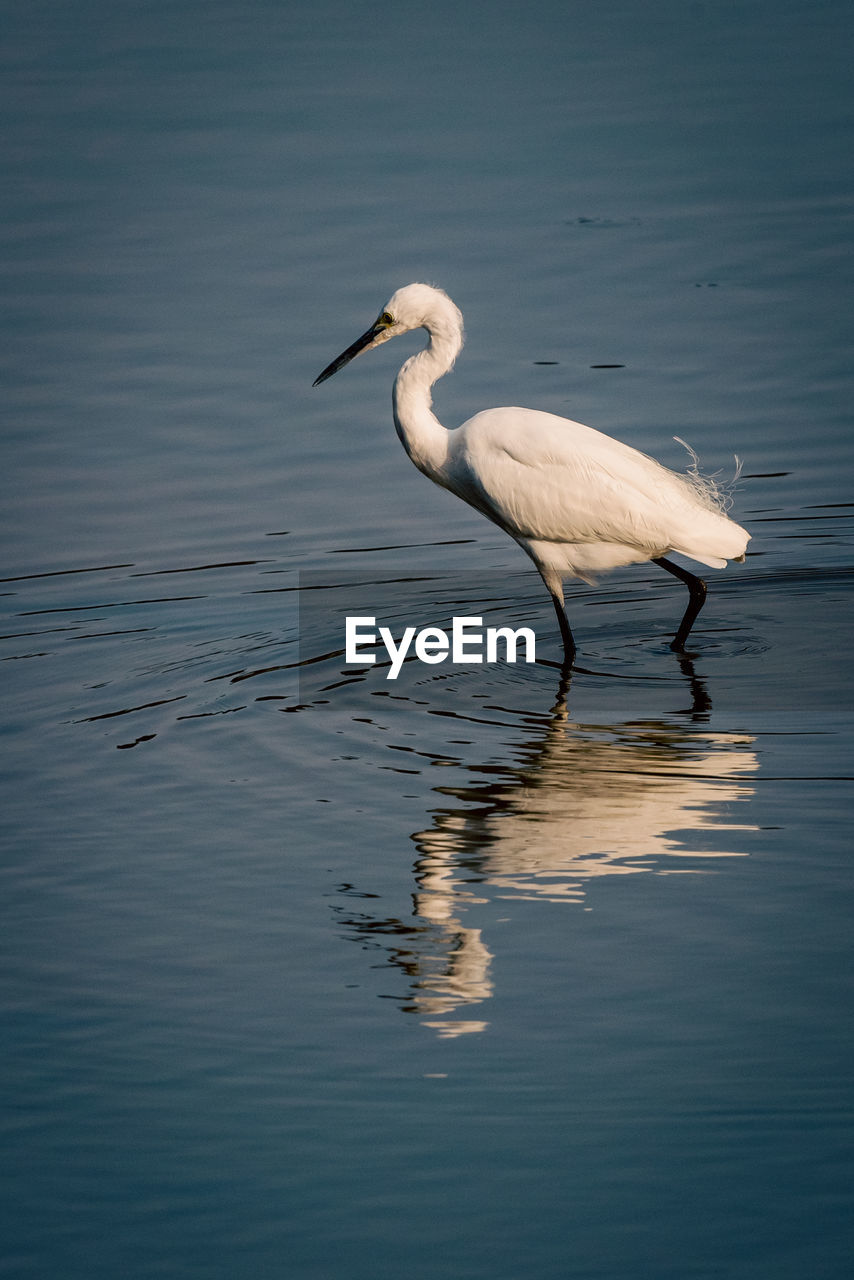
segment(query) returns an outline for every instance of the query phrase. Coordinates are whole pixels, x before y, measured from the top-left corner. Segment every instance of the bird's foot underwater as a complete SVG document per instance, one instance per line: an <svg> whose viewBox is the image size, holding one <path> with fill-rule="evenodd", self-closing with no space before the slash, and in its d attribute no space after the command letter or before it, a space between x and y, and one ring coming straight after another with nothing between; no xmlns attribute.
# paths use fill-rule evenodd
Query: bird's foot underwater
<svg viewBox="0 0 854 1280"><path fill-rule="evenodd" d="M669 649L681 657L691 660L700 656L700 651L696 649L686 649L685 642L675 637L668 645Z"/></svg>

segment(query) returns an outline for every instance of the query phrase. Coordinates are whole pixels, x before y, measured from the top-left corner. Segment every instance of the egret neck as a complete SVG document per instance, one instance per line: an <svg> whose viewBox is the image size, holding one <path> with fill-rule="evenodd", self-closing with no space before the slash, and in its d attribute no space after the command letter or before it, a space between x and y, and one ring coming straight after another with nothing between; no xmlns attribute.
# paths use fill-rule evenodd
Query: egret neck
<svg viewBox="0 0 854 1280"><path fill-rule="evenodd" d="M398 436L410 458L419 470L438 483L444 484L444 469L448 458L450 433L438 420L432 411L431 386L451 369L463 343L462 325L453 323L450 316L446 322L431 317L424 322L430 339L427 347L409 358L400 369L394 383L393 402L394 423Z"/></svg>

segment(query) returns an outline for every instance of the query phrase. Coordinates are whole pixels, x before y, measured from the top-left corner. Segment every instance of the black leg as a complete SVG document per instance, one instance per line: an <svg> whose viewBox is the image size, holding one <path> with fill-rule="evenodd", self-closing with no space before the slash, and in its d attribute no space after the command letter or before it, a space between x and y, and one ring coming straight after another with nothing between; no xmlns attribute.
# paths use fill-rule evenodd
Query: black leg
<svg viewBox="0 0 854 1280"><path fill-rule="evenodd" d="M576 647L563 605L557 596L552 593L552 599L558 620L564 649L566 666L571 666L574 660L576 652Z"/></svg>
<svg viewBox="0 0 854 1280"><path fill-rule="evenodd" d="M653 558L653 562L678 578L689 587L689 602L679 627L670 647L677 652L684 650L685 643L696 619L705 601L707 592L706 582L687 570L663 557Z"/></svg>

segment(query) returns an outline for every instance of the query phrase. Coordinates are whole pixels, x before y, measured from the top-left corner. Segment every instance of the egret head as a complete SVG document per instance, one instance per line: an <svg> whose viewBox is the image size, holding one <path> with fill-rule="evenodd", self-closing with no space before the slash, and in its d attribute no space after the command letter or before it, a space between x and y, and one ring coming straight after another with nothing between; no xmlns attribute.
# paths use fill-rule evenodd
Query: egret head
<svg viewBox="0 0 854 1280"><path fill-rule="evenodd" d="M314 381L314 387L322 383L362 352L374 348L399 335L420 327L426 328L431 334L455 337L459 345L462 334L462 317L457 307L443 291L430 285L413 283L396 291L371 327L338 357L330 363Z"/></svg>

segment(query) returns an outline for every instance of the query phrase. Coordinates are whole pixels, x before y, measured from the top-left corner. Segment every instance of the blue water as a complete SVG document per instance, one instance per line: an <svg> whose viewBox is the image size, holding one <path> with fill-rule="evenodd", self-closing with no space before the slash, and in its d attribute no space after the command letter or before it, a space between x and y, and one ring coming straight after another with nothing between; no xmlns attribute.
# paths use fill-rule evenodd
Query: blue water
<svg viewBox="0 0 854 1280"><path fill-rule="evenodd" d="M851 11L837 0L692 3L345 5L341 0L35 3L4 7L0 353L4 383L0 479L2 740L2 1275L13 1277L223 1277L653 1280L848 1280L852 1258L851 671ZM314 391L313 377L370 324L393 290L415 278L442 284L464 310L468 339L455 372L435 389L437 414L451 426L489 404L530 404L588 422L681 469L686 439L724 486L731 482L732 514L753 534L746 563L713 573L689 661L669 651L685 589L650 565L567 590L579 661L569 686L560 677L553 610L536 575L510 539L414 471L393 435L389 383L417 336L369 354ZM459 612L538 630L538 663L476 667L345 665L340 620L352 605L394 623L440 624Z"/></svg>

